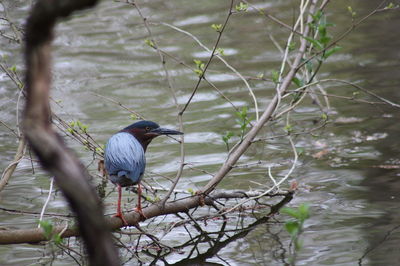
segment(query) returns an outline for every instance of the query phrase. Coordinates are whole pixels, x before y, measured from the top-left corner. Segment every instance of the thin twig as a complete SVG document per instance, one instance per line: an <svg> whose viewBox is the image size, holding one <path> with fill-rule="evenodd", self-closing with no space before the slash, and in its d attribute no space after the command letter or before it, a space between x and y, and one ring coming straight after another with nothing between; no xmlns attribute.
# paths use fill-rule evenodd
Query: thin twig
<svg viewBox="0 0 400 266"><path fill-rule="evenodd" d="M297 164L298 158L298 154L296 148L290 135L289 136L289 141L291 145L294 156L294 159L291 167L287 174L281 179L277 182L270 188L265 191L265 192L253 197L251 197L247 199L242 201L231 208L230 208L222 213L226 214L232 211L246 203L250 201L258 199L268 194L276 188L279 188L280 185L288 179L294 170Z"/></svg>
<svg viewBox="0 0 400 266"><path fill-rule="evenodd" d="M257 100L252 88L251 87L247 81L242 75L221 56L219 54L215 54L216 47L215 45L213 50L211 50L206 46L195 36L189 32L172 25L167 23L161 23L161 25L164 25L169 27L179 32L183 33L187 35L197 42L200 46L208 52L211 52L211 55L216 57L220 60L236 75L244 82L249 92L253 99L254 105L255 106L256 120L260 119L259 118L259 113ZM229 15L226 20L224 25L220 31L219 32L219 37L221 36L230 15Z"/></svg>
<svg viewBox="0 0 400 266"><path fill-rule="evenodd" d="M3 172L2 175L0 182L0 191L2 191L7 184L10 178L14 172L18 164L22 159L25 153L26 149L26 141L24 137L20 137L18 146L13 162L10 163Z"/></svg>
<svg viewBox="0 0 400 266"><path fill-rule="evenodd" d="M137 118L144 119L145 119L144 116L143 116L137 112L127 107L120 102L117 101L109 97L104 96L94 92L90 92L94 95L100 98L102 98L115 104L121 107L132 114L134 114Z"/></svg>
<svg viewBox="0 0 400 266"><path fill-rule="evenodd" d="M385 8L380 8L388 1L382 1L375 9L365 16L356 22L355 23L353 22L351 26L340 35L326 47L313 55L309 58L303 61L297 68L299 69L319 55L322 54L346 37L362 23L367 19L373 15L380 12L398 9L398 8L389 9Z"/></svg>
<svg viewBox="0 0 400 266"><path fill-rule="evenodd" d="M52 177L51 179L49 191L48 196L45 202L45 203L42 208L39 219L38 228L42 227L41 226L40 222L42 221L44 213L45 213L45 210L50 200L53 189L54 178ZM65 229L61 232L65 232L66 229ZM68 227L68 224L67 225Z"/></svg>
<svg viewBox="0 0 400 266"><path fill-rule="evenodd" d="M1 124L9 130L18 138L19 138L19 136L17 132L4 122L0 120L0 124Z"/></svg>

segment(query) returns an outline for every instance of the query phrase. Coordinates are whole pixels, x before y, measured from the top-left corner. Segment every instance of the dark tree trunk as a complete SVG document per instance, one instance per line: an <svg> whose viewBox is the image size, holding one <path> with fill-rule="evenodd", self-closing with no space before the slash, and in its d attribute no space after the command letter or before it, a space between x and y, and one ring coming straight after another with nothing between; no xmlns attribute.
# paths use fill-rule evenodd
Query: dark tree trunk
<svg viewBox="0 0 400 266"><path fill-rule="evenodd" d="M66 146L62 140L53 129L51 123L51 114L49 102L49 93L51 85L51 45L54 25L58 19L70 15L73 11L90 7L96 4L97 0L38 0L34 6L27 21L26 28L25 53L26 67L26 91L27 101L25 109L23 126L26 138L42 164L55 178L56 183L63 193L77 217L80 232L85 243L90 265L119 265L118 253L113 241L112 236L104 220L102 204L89 181L89 175L84 167L73 153Z"/></svg>

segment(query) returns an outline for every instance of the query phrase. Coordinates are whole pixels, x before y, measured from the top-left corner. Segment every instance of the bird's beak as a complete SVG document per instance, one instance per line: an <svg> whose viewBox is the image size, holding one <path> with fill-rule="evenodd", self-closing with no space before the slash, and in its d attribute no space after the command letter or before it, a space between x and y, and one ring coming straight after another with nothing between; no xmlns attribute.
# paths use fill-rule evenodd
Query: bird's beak
<svg viewBox="0 0 400 266"><path fill-rule="evenodd" d="M185 134L183 133L182 132L170 129L164 128L159 127L159 128L154 129L149 132L152 133L160 135L181 135Z"/></svg>

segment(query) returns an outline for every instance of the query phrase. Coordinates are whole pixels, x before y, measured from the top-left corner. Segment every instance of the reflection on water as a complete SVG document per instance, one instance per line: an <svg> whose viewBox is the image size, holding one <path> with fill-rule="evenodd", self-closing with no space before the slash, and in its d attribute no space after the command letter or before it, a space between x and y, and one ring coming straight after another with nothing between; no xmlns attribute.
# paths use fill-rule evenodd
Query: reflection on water
<svg viewBox="0 0 400 266"><path fill-rule="evenodd" d="M357 118L353 121L345 120L328 126L316 139L299 136L296 140L297 146L305 149L295 176L301 186L291 205L307 202L311 204L312 216L307 222L304 234L304 247L299 257L299 265L354 265L358 263L377 265L395 265L400 261L398 245L400 239L399 216L400 187L399 170L393 166L398 165L399 112L385 106L373 106L332 98L331 103L337 113L333 118ZM62 107L54 105L55 111L68 121L71 116L89 125L89 131L103 144L109 136L130 123L129 113L110 102L94 96L93 92L115 99L146 117L166 125L176 125L177 110L164 80L158 56L144 42L148 37L134 9L125 5L103 1L95 11L80 14L58 25L54 51L54 83L52 95ZM395 34L400 23L397 11L374 16L340 44L344 49L323 66L321 75L356 82L380 95L396 102L400 102L399 81L399 53L400 41ZM226 156L226 149L221 137L227 130L237 131L233 107L214 90L202 84L185 116L186 160L191 169L186 170L178 188L183 190L202 186L211 176L193 168L198 167L213 174ZM244 16L234 16L222 41L226 60L247 76L257 76L277 68L281 58L276 48L267 37L266 32L273 34L279 42L288 33L260 16L255 12L249 12ZM221 240L214 251L205 246L200 254L214 262L222 264L260 265L283 264L289 239L280 226L263 226L253 227L249 218L250 231L243 230L244 238L235 239L227 246ZM189 4L181 1L152 1L142 4L143 10L152 20L170 23L194 34L211 49L216 35L209 25L220 22L226 14L226 2L214 1ZM270 182L266 176L267 166L272 166L275 174L284 174L292 157L286 140L277 138L255 144L239 163L245 167L234 169L222 185L225 189L249 189L249 180L260 183ZM49 178L36 167L32 174L30 160L23 160L6 189L0 193L0 204L3 208L40 211L46 198L49 186ZM179 160L179 146L167 138L154 141L148 152L148 179L155 178L162 186L170 184L159 175L174 176ZM174 54L182 61L194 67L193 59L205 59L208 55L191 38L164 26L152 25L153 33L164 50ZM207 76L237 107L253 104L245 86L218 61ZM28 264L43 259L43 247L28 245L0 246L0 264ZM173 80L179 104L184 104L190 96L197 78L192 71L181 66L179 62L168 60L167 65ZM0 76L1 108L0 120L12 126L17 122L15 109L19 92L2 72ZM13 135L3 127L0 133L0 168L4 169L13 157L17 144ZM348 2L337 0L328 9L328 18L337 25L335 32L343 31L351 22L346 10ZM1 226L35 227L37 217L0 212ZM0 54L8 57L9 64L22 67L19 46L1 40ZM271 83L250 81L262 109L273 92ZM284 0L273 4L272 12L288 23L292 21L293 7ZM10 16L20 23L26 15L27 7L25 1L11 1ZM311 103L294 114L301 122L307 123L317 110ZM47 211L63 213L68 212L58 192L52 199ZM330 93L352 96L354 91L343 85L333 85L327 88ZM360 16L375 7L376 1L361 2L353 7ZM92 158L75 142L70 143L88 165ZM113 212L116 193L112 193L106 204L108 213ZM181 258L175 253L166 257L168 261L180 262ZM319 159L315 159L315 154L323 149L328 152ZM271 8L271 3L257 3L260 8ZM186 233L178 231L171 241ZM258 165L247 169L246 164Z"/></svg>

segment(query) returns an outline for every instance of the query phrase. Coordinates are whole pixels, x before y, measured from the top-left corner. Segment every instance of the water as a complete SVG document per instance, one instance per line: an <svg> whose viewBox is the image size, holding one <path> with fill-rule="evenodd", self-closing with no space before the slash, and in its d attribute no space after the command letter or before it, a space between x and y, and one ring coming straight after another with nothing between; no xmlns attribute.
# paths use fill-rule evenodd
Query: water
<svg viewBox="0 0 400 266"><path fill-rule="evenodd" d="M400 182L398 168L388 169L383 166L399 165L398 125L399 111L388 106L364 104L338 98L330 98L334 112L330 118L336 121L317 133L318 137L300 136L295 138L296 146L305 148L293 177L299 182L299 190L290 206L306 202L311 205L312 215L305 225L303 248L298 257L298 265L354 265L360 262L364 265L396 265L400 261L398 243L400 239L399 218ZM164 126L176 128L178 111L165 80L158 55L143 41L149 37L135 8L123 4L103 1L95 10L78 14L57 26L57 37L54 43L54 81L52 97L60 103L52 108L65 120L78 119L89 126L89 131L100 143L104 143L110 135L132 122L127 111L108 100L97 97L94 93L111 98ZM320 77L340 79L351 81L395 102L399 102L399 40L396 34L399 23L398 10L374 15L339 44L344 48L321 68ZM217 35L210 25L222 23L229 3L225 1L188 3L184 1L152 1L141 4L142 12L150 17L153 35L164 50L176 56L179 62L167 58L167 64L179 105L185 104L193 89L197 79L193 71L180 65L181 61L194 67L193 59L206 60L208 54L189 37L156 22L166 22L180 27L196 36L211 49ZM233 108L213 89L203 82L184 116L186 162L195 169L186 168L177 189L199 188L211 178L207 173L196 170L198 168L211 173L215 172L226 157L226 149L221 137L228 130L238 132ZM221 43L227 61L245 76L256 76L263 73L269 78L272 69L278 69L281 57L267 36L270 32L282 45L288 31L259 16L257 12L250 11L232 16ZM228 265L280 265L287 261L289 240L280 223L269 221L226 244L207 261ZM255 144L238 163L243 166L254 164L256 166L236 168L221 183L220 189L247 189L258 186L248 180L260 183L270 182L266 175L267 166L271 166L275 176L283 175L291 165L292 156L286 138L278 138ZM23 160L5 190L0 193L1 207L10 209L40 211L47 196L49 185L48 176L36 167L33 175L30 160ZM155 180L163 185L170 184L159 175L174 177L179 161L179 145L171 139L159 138L148 149L147 181ZM251 115L255 116L253 103L244 84L221 63L215 60L208 75L209 79L238 107L249 106ZM24 265L37 262L48 263L52 258L51 248L31 245L0 246L0 264ZM1 105L0 119L14 128L16 121L16 108L18 93L13 84L2 73L0 77ZM336 1L328 7L328 20L336 24L332 34L340 33L351 24L346 1ZM17 145L15 137L2 126L0 133L0 165L3 170L13 158ZM0 212L1 227L31 228L36 226L37 217ZM290 24L296 6L288 1L279 1L273 4L257 3L258 8L271 8L271 13ZM319 119L318 108L308 102L292 115L299 121L294 125L313 127L311 119ZM274 90L270 82L250 81L262 109L267 104ZM9 65L17 64L17 70L22 68L22 60L19 46L2 40L1 54L8 56ZM24 20L27 10L27 3L14 2L9 14L18 24ZM352 98L354 90L340 83L329 83L326 88L330 93ZM359 17L363 16L378 5L377 1L351 2ZM49 203L48 212L69 213L58 192ZM75 142L69 142L94 174L96 165L90 164L93 156ZM227 226L232 229L242 220L245 225L256 221L250 216L238 217L230 215ZM181 228L166 236L163 241L174 243L188 234ZM174 252L165 258L170 264L183 259L188 255ZM106 200L107 213L114 213L115 191ZM72 264L72 260L65 256L55 260L56 264ZM281 123L275 123L272 128L275 135L283 132ZM328 153L318 160L311 156L325 149ZM210 221L209 230L215 230L221 223ZM351 123L342 123L338 118L357 118ZM267 127L260 137L270 134L271 127ZM278 216L277 220L284 221L288 217ZM134 193L124 197L134 200ZM131 201L126 207L133 207Z"/></svg>

